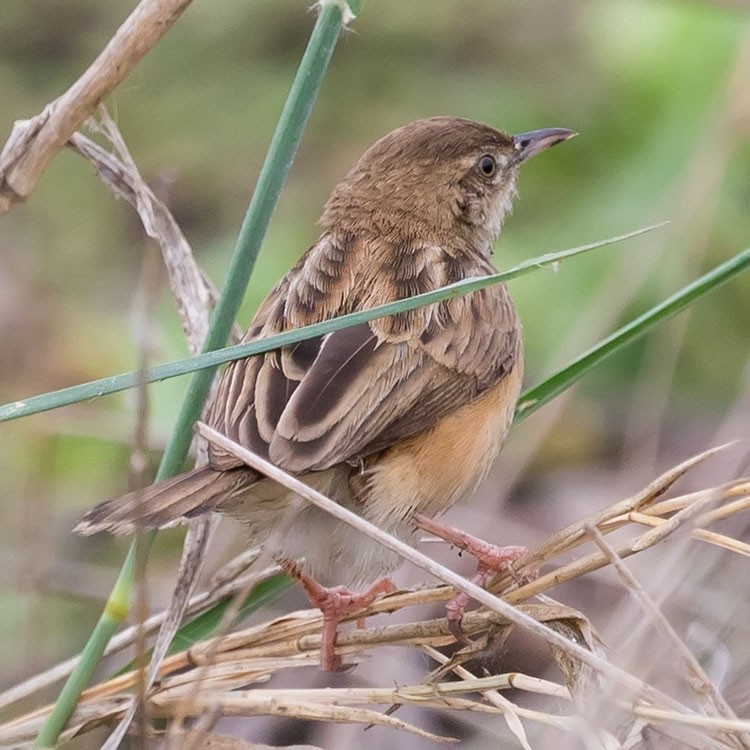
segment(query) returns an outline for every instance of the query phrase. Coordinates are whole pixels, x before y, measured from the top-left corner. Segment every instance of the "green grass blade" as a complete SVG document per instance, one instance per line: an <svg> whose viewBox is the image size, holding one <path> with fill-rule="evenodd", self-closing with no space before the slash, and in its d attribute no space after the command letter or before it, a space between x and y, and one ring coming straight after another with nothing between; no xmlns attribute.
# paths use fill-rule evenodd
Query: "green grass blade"
<svg viewBox="0 0 750 750"><path fill-rule="evenodd" d="M103 612L83 648L78 665L69 676L59 694L52 711L43 726L34 743L33 748L51 748L56 745L59 735L73 711L80 695L89 683L92 673L101 659L104 649L129 613L129 591L132 587L132 582L121 573L108 599ZM131 545L122 570L132 570L135 563L135 546ZM122 607L122 602L127 602L127 606Z"/></svg>
<svg viewBox="0 0 750 750"><path fill-rule="evenodd" d="M314 102L322 82L342 27L342 10L337 4L330 4L322 8L294 80L272 140L240 231L227 275L226 287L213 313L210 329L204 347L205 352L224 346L242 301L273 211L297 150ZM174 435L164 455L157 476L158 481L179 471L187 455L192 437L192 425L200 415L213 377L214 366L195 372L175 427Z"/></svg>
<svg viewBox="0 0 750 750"><path fill-rule="evenodd" d="M182 625L178 630L168 650L169 656L189 649L197 643L213 636L221 624L225 614L232 602L233 596L229 595L214 604L208 609ZM278 573L256 585L247 595L239 608L236 620L240 621L266 604L272 602L285 591L295 584L293 579L282 573ZM116 672L117 676L127 673L135 667L133 661Z"/></svg>
<svg viewBox="0 0 750 750"><path fill-rule="evenodd" d="M232 597L227 597L182 626L176 633L168 652L170 654L185 650L194 644L213 635L221 623L225 613L232 601ZM245 598L238 612L237 621L241 620L267 603L274 600L282 593L293 585L293 581L290 577L283 574L277 574L257 584Z"/></svg>
<svg viewBox="0 0 750 750"><path fill-rule="evenodd" d="M406 299L382 305L264 339L216 350L151 368L145 374L145 382L155 382L175 377L205 368L212 368L232 360L264 352L391 314L402 312L514 279L537 269L558 264L577 255L635 237L665 225L659 224L563 251L549 253L523 262L506 271L490 276L464 280L445 287ZM144 373L132 372L109 377L3 405L0 409L0 422L19 418L135 387Z"/></svg>
<svg viewBox="0 0 750 750"><path fill-rule="evenodd" d="M664 301L638 317L577 358L568 365L535 387L525 392L520 399L516 412L516 422L524 419L574 383L602 361L643 335L658 324L682 311L698 299L732 278L750 266L750 247L691 283Z"/></svg>
<svg viewBox="0 0 750 750"><path fill-rule="evenodd" d="M223 619L233 599L231 595L219 600L208 609L182 625L176 633L168 651L170 655L186 650L200 641L207 639L215 634ZM248 593L238 610L237 621L241 621L245 617L275 599L282 593L293 585L293 580L284 574L278 573L259 583ZM116 676L124 674L134 669L134 661L117 671Z"/></svg>
<svg viewBox="0 0 750 750"><path fill-rule="evenodd" d="M321 9L280 118L238 237L228 271L226 285L214 312L203 351L215 349L225 343L243 297L280 191L286 178L342 28L342 5L326 3ZM35 741L36 749L54 746L80 695L100 660L108 642L130 610L132 595L135 555L132 545L103 612L83 650L78 666L65 684L51 713ZM210 366L193 374L173 435L160 464L156 479L163 479L179 471L184 463L192 437L192 425L200 414L212 380L213 370ZM155 530L144 534L141 542L145 560L156 536ZM142 377L136 376L135 385L142 383Z"/></svg>

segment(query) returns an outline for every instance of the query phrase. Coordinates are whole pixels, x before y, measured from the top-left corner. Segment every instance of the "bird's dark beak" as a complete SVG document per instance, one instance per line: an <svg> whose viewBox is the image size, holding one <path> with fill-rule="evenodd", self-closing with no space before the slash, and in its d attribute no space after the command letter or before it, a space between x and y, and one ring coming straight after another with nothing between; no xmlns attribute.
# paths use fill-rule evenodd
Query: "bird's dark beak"
<svg viewBox="0 0 750 750"><path fill-rule="evenodd" d="M532 131L519 134L513 136L513 141L517 156L517 163L523 162L536 154L553 146L576 136L578 133L574 131L562 128L550 128Z"/></svg>

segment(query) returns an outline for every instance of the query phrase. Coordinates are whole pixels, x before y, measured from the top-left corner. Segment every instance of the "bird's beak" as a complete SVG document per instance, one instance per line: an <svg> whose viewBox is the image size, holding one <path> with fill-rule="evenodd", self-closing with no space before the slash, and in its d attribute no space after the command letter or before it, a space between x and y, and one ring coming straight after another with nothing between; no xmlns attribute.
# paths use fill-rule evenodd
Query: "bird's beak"
<svg viewBox="0 0 750 750"><path fill-rule="evenodd" d="M553 146L576 136L578 133L574 131L562 128L549 128L517 134L513 136L513 141L517 156L516 157L517 163L523 162L536 154Z"/></svg>

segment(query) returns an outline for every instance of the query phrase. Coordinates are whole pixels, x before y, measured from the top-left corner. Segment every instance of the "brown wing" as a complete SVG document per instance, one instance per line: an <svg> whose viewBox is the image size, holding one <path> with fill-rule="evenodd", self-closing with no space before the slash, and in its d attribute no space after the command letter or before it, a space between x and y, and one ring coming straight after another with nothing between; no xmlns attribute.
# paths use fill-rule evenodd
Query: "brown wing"
<svg viewBox="0 0 750 750"><path fill-rule="evenodd" d="M218 430L289 471L297 473L319 470L381 450L404 438L428 429L441 417L469 401L504 377L520 358L520 339L515 313L503 286L498 286L408 313L349 328L275 352L233 363L224 374L211 422ZM491 272L492 268L481 260L458 262L438 247L358 245L363 240L325 236L306 255L261 307L246 338L263 336L446 284L459 278ZM210 460L215 469L236 466L236 459L214 451ZM357 264L364 259L371 275L365 278Z"/></svg>

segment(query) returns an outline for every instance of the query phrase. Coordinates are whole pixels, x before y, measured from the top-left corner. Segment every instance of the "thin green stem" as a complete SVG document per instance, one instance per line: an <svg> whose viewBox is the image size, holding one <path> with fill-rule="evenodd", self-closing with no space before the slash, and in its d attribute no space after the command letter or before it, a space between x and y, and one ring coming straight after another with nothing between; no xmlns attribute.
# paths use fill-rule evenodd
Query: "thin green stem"
<svg viewBox="0 0 750 750"><path fill-rule="evenodd" d="M238 237L228 271L226 285L212 317L212 322L204 347L204 352L222 346L227 338L243 297L280 191L288 174L311 110L342 28L343 14L339 4L324 4L321 9L283 110ZM80 662L65 684L49 717L35 741L35 748L45 748L54 746L82 691L88 682L114 632L129 613L132 601L135 554L132 545L103 612L83 650ZM160 463L157 479L163 479L179 471L184 463L192 437L192 425L199 416L205 402L216 364L193 374L171 441ZM143 560L147 557L157 533L152 531L143 535L141 540Z"/></svg>
<svg viewBox="0 0 750 750"><path fill-rule="evenodd" d="M546 254L521 263L506 271L490 276L463 280L439 289L290 331L271 337L216 350L151 368L145 374L134 372L109 377L29 398L25 400L0 406L0 422L19 418L135 387L140 382L155 382L179 376L204 368L212 368L229 361L265 352L388 315L402 312L481 289L497 283L506 282L540 268L557 264L576 255L632 238L662 226L659 224L571 249Z"/></svg>
<svg viewBox="0 0 750 750"><path fill-rule="evenodd" d="M93 670L98 663L105 647L127 615L129 607L123 609L122 604L128 600L132 586L132 571L134 563L135 551L132 545L123 565L122 571L115 584L103 611L82 652L78 666L71 674L61 690L53 709L34 743L34 748L52 748L57 742L58 737L74 708L80 695L89 682ZM127 569L128 573L127 579L123 574Z"/></svg>
<svg viewBox="0 0 750 750"><path fill-rule="evenodd" d="M204 353L221 347L226 341L240 306L273 211L299 145L304 129L330 60L341 29L341 8L337 5L327 5L322 8L283 110L238 237L234 253L228 269L226 287L213 313L211 326L204 347ZM157 481L178 472L186 458L192 437L192 425L200 415L212 381L215 366L194 373L175 428L174 436L165 453L157 477Z"/></svg>
<svg viewBox="0 0 750 750"><path fill-rule="evenodd" d="M523 394L517 407L515 421L520 421L527 417L578 380L586 373L605 359L643 335L658 324L684 310L699 298L712 291L750 266L750 247L734 257L713 269L676 293L630 322L578 357L571 363Z"/></svg>

